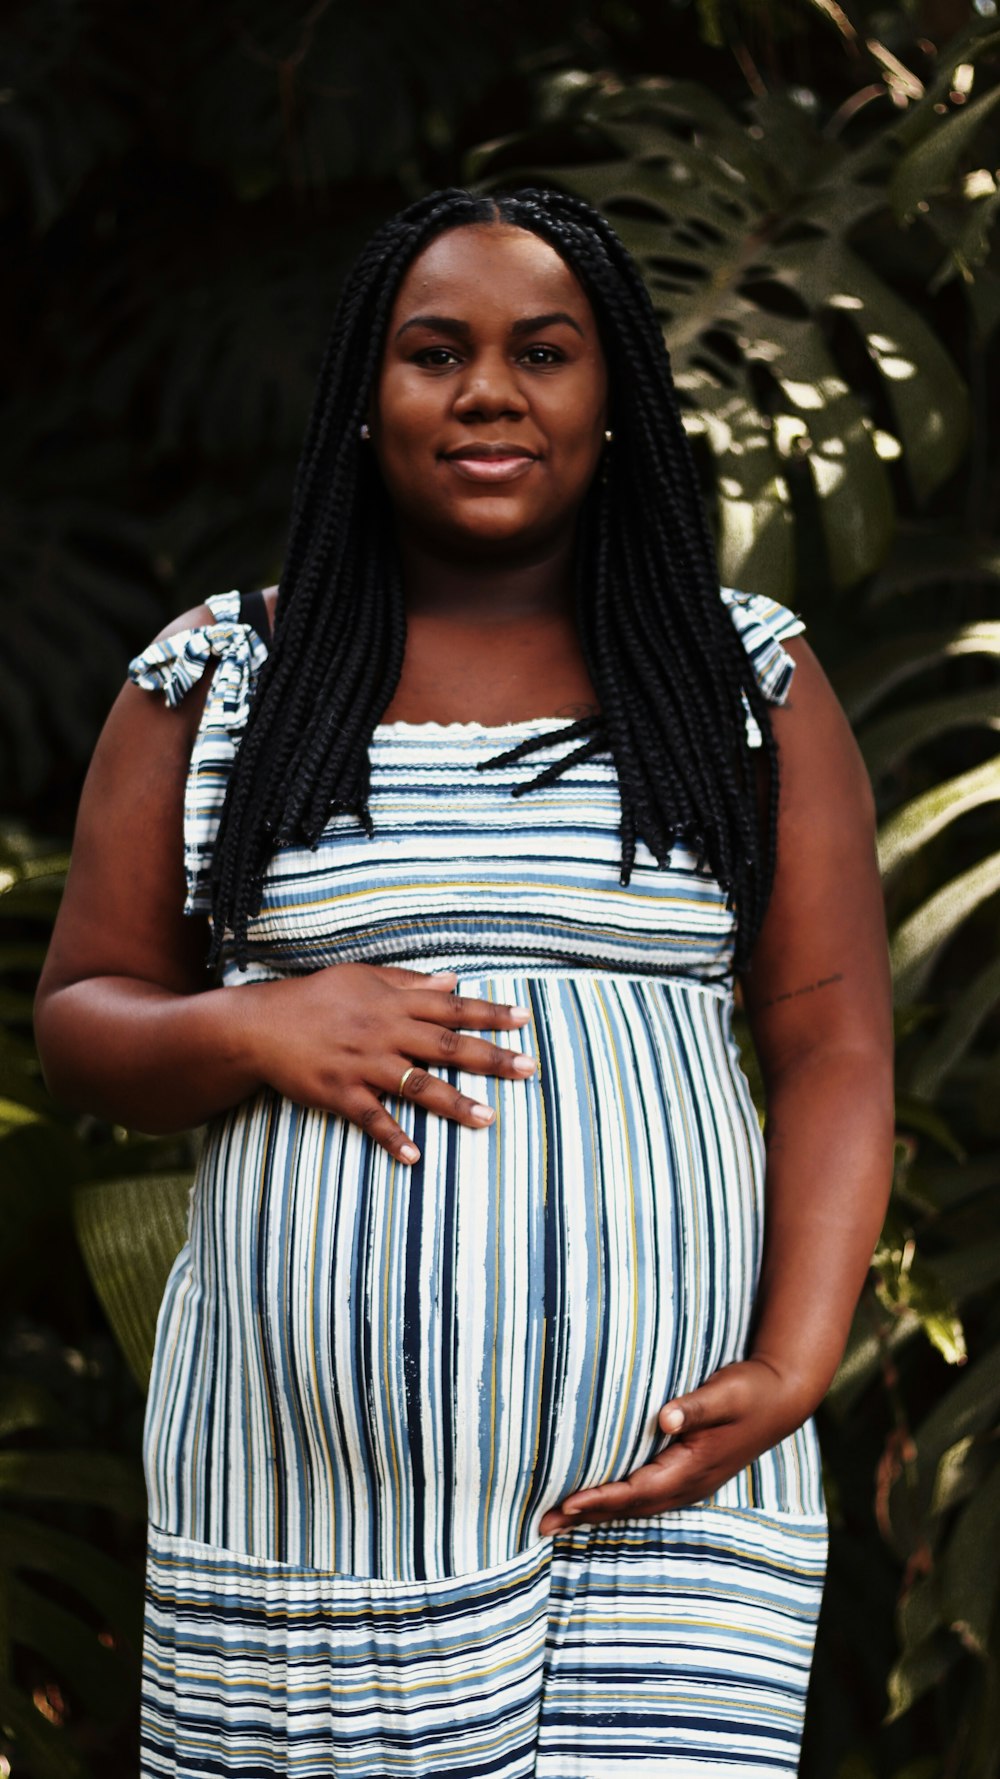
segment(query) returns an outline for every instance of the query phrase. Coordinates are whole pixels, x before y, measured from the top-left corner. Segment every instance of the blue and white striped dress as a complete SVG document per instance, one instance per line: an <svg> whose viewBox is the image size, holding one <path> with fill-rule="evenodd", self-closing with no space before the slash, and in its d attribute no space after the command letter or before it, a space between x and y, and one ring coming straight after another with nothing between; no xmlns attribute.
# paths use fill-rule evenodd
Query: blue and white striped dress
<svg viewBox="0 0 1000 1779"><path fill-rule="evenodd" d="M317 851L286 845L271 863L245 977L226 959L226 984L286 977L353 960L459 971L461 993L531 1006L531 1023L496 1040L539 1058L528 1082L440 1073L497 1109L489 1129L469 1130L389 1099L423 1157L401 1167L352 1124L264 1091L211 1122L192 1195L189 1237L171 1271L160 1315L144 1436L150 1514L142 1719L143 1779L330 1779L718 1779L794 1774L827 1547L816 1436L811 1421L694 1507L541 1537L540 1519L571 1490L624 1476L662 1447L657 1410L745 1352L761 1252L763 1146L730 1028L733 924L717 882L681 847L662 871L641 843L630 885L619 883L619 800L611 761L579 762L549 788L513 800L525 764L479 772L479 763L562 718L505 725L390 723L374 731L370 840L351 817L332 818ZM178 702L213 658L217 668L194 747L183 816L189 911L207 910L207 871L226 781L265 648L232 593L210 601L215 622L156 643L130 666L134 682ZM782 606L722 592L768 697L783 700L794 665L780 641L803 626Z"/></svg>

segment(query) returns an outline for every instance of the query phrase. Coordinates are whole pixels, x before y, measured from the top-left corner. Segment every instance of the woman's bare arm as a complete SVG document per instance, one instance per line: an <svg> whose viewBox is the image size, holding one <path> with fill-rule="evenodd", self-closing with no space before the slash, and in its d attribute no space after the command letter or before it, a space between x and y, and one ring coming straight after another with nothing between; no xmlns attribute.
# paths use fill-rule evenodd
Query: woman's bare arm
<svg viewBox="0 0 1000 1779"><path fill-rule="evenodd" d="M663 1406L659 1425L675 1438L665 1451L621 1482L575 1494L542 1520L542 1532L555 1532L579 1519L594 1522L654 1512L702 1500L766 1449L794 1430L816 1409L835 1373L882 1222L891 1184L893 1135L891 988L881 889L875 856L873 803L867 775L844 715L811 649L800 637L787 645L797 664L789 701L772 713L782 772L776 885L742 990L767 1089L764 1257L747 1358L723 1368L692 1393Z"/></svg>
<svg viewBox="0 0 1000 1779"><path fill-rule="evenodd" d="M209 930L205 917L186 917L182 843L183 793L193 739L211 682L212 664L178 708L128 683L122 689L101 735L81 795L68 880L36 997L36 1035L49 1089L63 1102L154 1132L185 1128L232 1104L254 1088L253 1074L240 1055L238 1023L223 1016L224 1000L211 988L205 965ZM213 620L204 607L177 620L163 634Z"/></svg>
<svg viewBox="0 0 1000 1779"><path fill-rule="evenodd" d="M362 964L337 966L289 980L213 988L206 974L207 920L184 915L183 798L192 744L207 692L212 668L176 708L129 683L122 689L100 738L82 794L68 880L36 999L36 1037L49 1088L64 1103L152 1133L169 1132L199 1124L267 1085L305 1105L343 1114L406 1163L418 1153L378 1096L396 1090L403 1071L416 1062L511 1078L528 1076L536 1065L509 1048L461 1032L514 1030L529 1015L450 993L456 978ZM406 1092L427 1110L474 1127L489 1122L494 1114L422 1067L411 1073ZM162 634L213 620L209 610L188 613Z"/></svg>
<svg viewBox="0 0 1000 1779"><path fill-rule="evenodd" d="M773 713L783 772L779 864L771 905L743 987L745 1004L765 1083L767 1165L765 1250L751 1353L780 1370L810 1413L833 1380L884 1217L891 1182L894 1132L892 996L882 894L876 858L874 806L867 775L846 719L808 645L799 639L789 646L798 663L788 704Z"/></svg>

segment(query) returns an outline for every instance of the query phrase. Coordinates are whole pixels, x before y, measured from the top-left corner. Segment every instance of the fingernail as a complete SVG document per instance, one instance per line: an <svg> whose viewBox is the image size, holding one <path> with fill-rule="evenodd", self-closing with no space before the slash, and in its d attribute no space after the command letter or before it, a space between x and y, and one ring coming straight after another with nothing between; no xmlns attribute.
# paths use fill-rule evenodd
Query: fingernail
<svg viewBox="0 0 1000 1779"><path fill-rule="evenodd" d="M521 1006L512 1006L508 1008L509 1015L513 1018L523 1022L531 1018L531 1009Z"/></svg>
<svg viewBox="0 0 1000 1779"><path fill-rule="evenodd" d="M480 1124L486 1124L490 1122L494 1119L495 1113L493 1109L487 1106L477 1104L472 1107L470 1114L471 1118L476 1122Z"/></svg>
<svg viewBox="0 0 1000 1779"><path fill-rule="evenodd" d="M662 1423L665 1431L673 1431L678 1429L683 1425L684 1419L683 1412L679 1409L673 1409L664 1415Z"/></svg>
<svg viewBox="0 0 1000 1779"><path fill-rule="evenodd" d="M419 1159L419 1151L413 1144L406 1143L401 1146L399 1151L401 1158L408 1162L413 1162Z"/></svg>
<svg viewBox="0 0 1000 1779"><path fill-rule="evenodd" d="M513 1061L512 1068L515 1073L521 1075L527 1075L533 1073L536 1067L535 1060L529 1057L518 1055Z"/></svg>
<svg viewBox="0 0 1000 1779"><path fill-rule="evenodd" d="M430 975L429 980L433 982L448 981L452 981L457 980L457 972L453 971L446 971L442 972L436 972Z"/></svg>

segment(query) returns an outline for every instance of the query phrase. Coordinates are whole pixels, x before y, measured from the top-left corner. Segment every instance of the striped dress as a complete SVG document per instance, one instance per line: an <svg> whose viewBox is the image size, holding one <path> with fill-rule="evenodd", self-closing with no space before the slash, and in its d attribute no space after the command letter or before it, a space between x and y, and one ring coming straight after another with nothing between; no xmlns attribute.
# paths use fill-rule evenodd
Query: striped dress
<svg viewBox="0 0 1000 1779"><path fill-rule="evenodd" d="M529 1081L439 1073L497 1109L492 1127L468 1130L389 1096L388 1106L422 1151L419 1164L401 1167L354 1125L264 1090L210 1122L191 1198L188 1238L170 1273L158 1323L144 1446L150 1512L142 1700L142 1779L330 1779L711 1779L795 1774L826 1551L826 1525L815 1430L810 1421L695 1506L542 1537L539 1522L571 1490L623 1477L664 1446L657 1410L745 1353L761 1254L763 1144L731 1031L733 922L716 880L681 846L662 870L641 843L629 886L619 883L619 801L611 760L578 762L548 788L512 799L525 765L477 770L516 740L565 726L561 718L504 725L383 723L371 742L373 839L349 816L332 818L317 850L284 845L270 865L245 976L228 956L222 979L233 987L357 961L459 971L459 993L531 1007L531 1023L495 1039L539 1060ZM131 664L131 679L177 704L212 659L217 663L185 787L184 838L189 912L208 910L208 868L225 785L266 648L232 592L210 601L214 622L157 642ZM803 625L770 600L722 591L767 697L783 700L795 665L780 644Z"/></svg>

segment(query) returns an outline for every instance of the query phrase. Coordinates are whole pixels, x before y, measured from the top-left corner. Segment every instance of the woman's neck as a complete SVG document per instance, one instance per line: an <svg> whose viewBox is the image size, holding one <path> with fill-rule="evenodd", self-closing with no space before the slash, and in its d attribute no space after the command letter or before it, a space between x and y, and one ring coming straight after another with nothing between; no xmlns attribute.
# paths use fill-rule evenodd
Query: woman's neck
<svg viewBox="0 0 1000 1779"><path fill-rule="evenodd" d="M573 615L572 560L569 550L540 553L533 559L465 562L447 561L411 545L401 549L407 616L407 641L400 681L383 717L384 721L505 723L561 714L568 720L598 711L598 699L585 665Z"/></svg>
<svg viewBox="0 0 1000 1779"><path fill-rule="evenodd" d="M400 539L399 550L408 620L427 618L454 623L462 628L516 624L562 616L573 617L573 567L571 539L513 556L499 550L459 558L433 551L414 538Z"/></svg>

